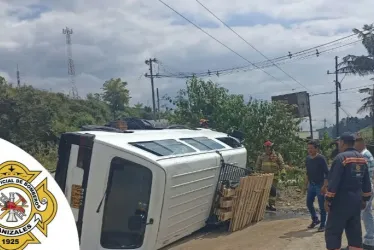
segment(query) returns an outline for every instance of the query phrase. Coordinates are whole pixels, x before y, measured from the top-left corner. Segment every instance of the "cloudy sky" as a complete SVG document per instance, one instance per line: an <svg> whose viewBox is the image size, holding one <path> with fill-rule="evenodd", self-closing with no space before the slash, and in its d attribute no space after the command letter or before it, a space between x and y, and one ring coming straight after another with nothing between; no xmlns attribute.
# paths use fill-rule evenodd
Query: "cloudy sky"
<svg viewBox="0 0 374 250"><path fill-rule="evenodd" d="M334 71L334 57L350 54L362 55L366 53L361 43L354 43L358 38L352 37L318 48L322 53L318 57L314 55L314 49L303 53L298 52L350 35L351 30L373 22L372 0L342 0L333 2L325 0L199 0L258 50L271 59L286 56L289 52L300 56L278 61L280 66L288 75L275 67L267 67L260 71L249 64L267 60L223 25L194 0L164 0L164 2L198 25L232 50L225 47L193 26L157 0L113 0L101 1L67 0L63 1L49 0L0 0L0 74L9 81L16 82L16 68L18 63L21 74L21 81L39 88L68 93L70 88L67 72L67 63L65 39L61 29L68 27L73 29L72 48L76 71L76 84L81 97L90 92L99 92L104 81L113 77L119 77L128 82L132 98L132 103L141 102L152 105L150 82L144 75L149 67L143 62L148 58L156 58L161 62L153 68L156 73L165 74L177 72L204 72L246 66L252 70L235 70L226 75L210 77L232 92L267 100L272 96L297 91L308 91L311 95L334 90L334 75L327 75L327 70ZM327 118L327 126L335 122L334 93L311 96L313 123L315 128L323 127L323 119ZM342 111L340 116L355 115L363 96L354 89L341 92ZM179 89L185 87L183 79L161 78L154 81L161 95L167 94L172 95ZM346 76L342 82L343 90L372 84L368 77Z"/></svg>

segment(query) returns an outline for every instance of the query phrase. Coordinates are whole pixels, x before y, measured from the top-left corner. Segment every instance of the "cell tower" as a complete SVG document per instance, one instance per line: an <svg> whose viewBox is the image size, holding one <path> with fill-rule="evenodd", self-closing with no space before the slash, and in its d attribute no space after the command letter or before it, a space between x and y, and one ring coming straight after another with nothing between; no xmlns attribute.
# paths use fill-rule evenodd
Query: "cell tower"
<svg viewBox="0 0 374 250"><path fill-rule="evenodd" d="M20 74L18 66L18 63L17 65L17 87L20 87Z"/></svg>
<svg viewBox="0 0 374 250"><path fill-rule="evenodd" d="M75 69L74 62L72 56L72 52L71 35L73 34L73 30L66 27L66 28L62 30L62 32L66 37L66 42L68 61L68 74L70 78L71 84L71 92L70 94L73 98L78 99L79 97L77 88L75 84Z"/></svg>

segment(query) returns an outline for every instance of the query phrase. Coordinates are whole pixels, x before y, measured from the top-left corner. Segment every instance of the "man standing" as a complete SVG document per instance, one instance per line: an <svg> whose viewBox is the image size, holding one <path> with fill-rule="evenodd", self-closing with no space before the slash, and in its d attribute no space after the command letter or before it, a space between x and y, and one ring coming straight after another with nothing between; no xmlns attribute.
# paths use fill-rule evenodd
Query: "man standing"
<svg viewBox="0 0 374 250"><path fill-rule="evenodd" d="M329 214L327 220L325 235L326 245L327 249L340 249L343 231L345 231L348 242L349 249L362 249L361 209L366 208L366 203L370 200L372 193L370 180L367 163L365 159L358 151L354 149L355 137L349 133L344 133L339 140L339 153L334 160L331 167L328 179L328 189L325 198L325 209Z"/></svg>
<svg viewBox="0 0 374 250"><path fill-rule="evenodd" d="M368 202L367 206L366 207L362 212L362 217L364 224L366 232L366 233L363 240L363 248L367 250L374 250L374 221L372 211L372 201L374 196L372 196ZM367 161L368 165L369 174L371 181L372 188L373 188L374 166L374 159L372 155L368 149L366 147L364 139L361 137L357 137L359 138L356 138L355 146L356 150L362 154Z"/></svg>
<svg viewBox="0 0 374 250"><path fill-rule="evenodd" d="M285 170L286 166L281 155L275 152L273 148L274 144L270 141L269 140L264 143L265 153L261 154L258 158L256 164L256 170L265 173L273 173L274 175L273 183L272 188L273 191L276 190L278 182L279 179L282 174L285 174ZM276 211L275 205L276 197L277 196L270 195L269 200L269 205L265 208L268 210L272 211Z"/></svg>
<svg viewBox="0 0 374 250"><path fill-rule="evenodd" d="M318 153L319 148L319 144L315 141L310 141L308 144L308 155L306 159L306 168L307 174L306 178L307 192L307 206L310 213L312 219L312 223L307 227L310 229L315 228L319 224L318 232L323 232L325 229L326 216L326 212L324 206L324 201L325 201L323 192L327 186L327 180L329 171L326 159L324 156ZM320 220L319 220L314 207L314 202L316 197L317 197L320 213Z"/></svg>

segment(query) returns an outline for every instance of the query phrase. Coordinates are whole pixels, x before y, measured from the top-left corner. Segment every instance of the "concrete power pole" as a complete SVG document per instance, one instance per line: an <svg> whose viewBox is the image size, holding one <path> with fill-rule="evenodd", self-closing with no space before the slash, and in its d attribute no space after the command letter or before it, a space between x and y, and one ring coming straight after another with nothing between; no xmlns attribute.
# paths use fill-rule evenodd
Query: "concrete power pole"
<svg viewBox="0 0 374 250"><path fill-rule="evenodd" d="M371 112L372 118L371 116L372 120L372 143L374 140L374 102L373 104L374 100L374 85L373 83L373 88L371 92L372 99L371 103L372 102Z"/></svg>
<svg viewBox="0 0 374 250"><path fill-rule="evenodd" d="M341 85L338 78L339 73L338 68L338 58L339 57L335 56L335 72L331 73L328 71L327 70L327 74L335 74L335 81L336 94L335 92L336 96L335 108L336 110L336 137L339 137L339 120L340 122L339 115L339 109L340 105L339 98L339 89L341 89Z"/></svg>
<svg viewBox="0 0 374 250"><path fill-rule="evenodd" d="M152 97L153 111L153 119L156 120L156 105L155 96L154 83L154 79L155 75L153 75L153 68L152 64L155 63L157 63L157 59L155 58L151 59L150 57L150 59L145 61L146 64L149 65L149 70L150 74L149 76L146 72L145 77L149 77L151 80Z"/></svg>
<svg viewBox="0 0 374 250"><path fill-rule="evenodd" d="M159 94L159 90L160 89L156 88L157 98L157 106L158 118L160 121L160 103Z"/></svg>
<svg viewBox="0 0 374 250"><path fill-rule="evenodd" d="M20 82L20 73L19 68L17 63L17 74L16 72L17 76L17 87L19 88L21 83Z"/></svg>
<svg viewBox="0 0 374 250"><path fill-rule="evenodd" d="M72 55L72 51L71 36L73 34L73 30L67 27L66 28L62 30L62 32L66 37L66 45L68 61L68 74L70 78L71 86L71 95L74 99L78 99L79 97L78 91L75 82L75 68L73 59Z"/></svg>
<svg viewBox="0 0 374 250"><path fill-rule="evenodd" d="M308 110L309 121L310 129L310 136L313 141L314 138L313 132L312 119L311 110L310 97L309 93L307 93Z"/></svg>

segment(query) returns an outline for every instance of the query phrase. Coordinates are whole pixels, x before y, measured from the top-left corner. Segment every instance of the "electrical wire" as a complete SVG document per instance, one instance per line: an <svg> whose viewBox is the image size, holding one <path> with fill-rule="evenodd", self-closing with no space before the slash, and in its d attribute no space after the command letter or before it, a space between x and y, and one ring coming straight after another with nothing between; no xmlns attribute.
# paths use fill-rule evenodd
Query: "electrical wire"
<svg viewBox="0 0 374 250"><path fill-rule="evenodd" d="M207 77L215 75L219 76L231 74L237 72L246 72L256 69L247 65L248 66L231 67L233 68L215 70L195 73L191 72L180 72L169 74L161 74L155 77L162 78L181 78L202 77ZM285 64L303 60L308 59L312 57L320 56L322 54L326 54L331 53L340 48L353 45L363 40L357 40L352 42L321 51L318 52L318 54L314 52L301 56L294 57L291 59L286 59L278 61L274 61L274 59L271 60L278 65L283 65ZM262 62L255 63L258 67L263 68L267 68L272 66L272 62L270 65L267 61L260 61Z"/></svg>
<svg viewBox="0 0 374 250"><path fill-rule="evenodd" d="M216 15L208 8L198 0L194 0L213 16L225 26L235 34L243 41L253 49L261 55L274 66L276 67L291 79L304 88L309 91L311 90L297 80L292 76L276 64L259 50L253 45L250 43L239 34L226 23Z"/></svg>
<svg viewBox="0 0 374 250"><path fill-rule="evenodd" d="M285 83L281 80L278 79L255 64L251 62L246 58L228 46L210 34L199 26L193 22L177 11L169 5L162 1L163 0L157 0L160 2L178 15L194 26L201 31L220 44L244 60L258 69L259 69L272 78L277 81L284 84L288 84L286 83Z"/></svg>
<svg viewBox="0 0 374 250"><path fill-rule="evenodd" d="M343 93L350 90L352 90L368 87L373 85L363 85L365 86L361 86L349 88L343 89L340 91L339 92L339 93ZM325 92L316 93L309 96L313 97L312 96L324 95L331 94L335 93L335 90L331 91Z"/></svg>
<svg viewBox="0 0 374 250"><path fill-rule="evenodd" d="M342 107L341 106L339 107L347 116L348 117L352 117L352 115Z"/></svg>

